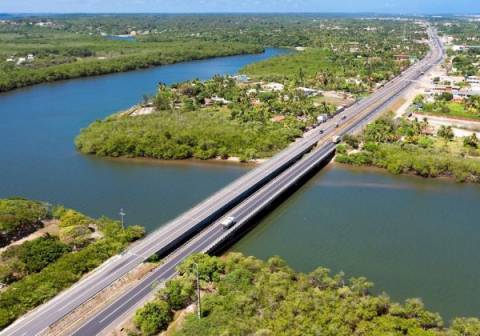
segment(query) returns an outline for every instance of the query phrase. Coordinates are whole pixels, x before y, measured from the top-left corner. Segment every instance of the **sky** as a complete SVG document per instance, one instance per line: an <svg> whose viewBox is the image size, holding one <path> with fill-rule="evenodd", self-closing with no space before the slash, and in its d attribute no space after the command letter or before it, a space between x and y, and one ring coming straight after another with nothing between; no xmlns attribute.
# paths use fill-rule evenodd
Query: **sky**
<svg viewBox="0 0 480 336"><path fill-rule="evenodd" d="M112 13L120 12L129 13L135 12L150 13L177 13L250 12L307 12L326 13L330 12L343 13L373 12L378 13L405 14L480 14L480 0L0 0L0 12L7 13Z"/></svg>

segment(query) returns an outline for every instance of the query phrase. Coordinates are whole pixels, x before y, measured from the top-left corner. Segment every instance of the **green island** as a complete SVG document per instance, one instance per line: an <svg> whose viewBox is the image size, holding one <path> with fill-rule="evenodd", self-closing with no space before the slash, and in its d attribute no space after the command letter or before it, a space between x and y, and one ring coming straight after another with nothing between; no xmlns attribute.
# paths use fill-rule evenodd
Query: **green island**
<svg viewBox="0 0 480 336"><path fill-rule="evenodd" d="M440 315L426 310L420 299L407 299L404 304L394 302L385 294L375 295L371 293L373 284L363 277L346 279L343 273L331 275L329 270L321 267L307 274L295 272L281 258L273 257L265 261L235 253L231 253L219 258L201 254L191 256L178 267L178 275L156 293L156 298L137 310L133 319L134 324L129 335L155 335L166 330L166 335L186 336L193 335L364 335L465 336L480 335L480 321L476 318L457 318L452 321L450 327L446 327ZM197 266L201 293L201 319L196 318L196 272Z"/></svg>
<svg viewBox="0 0 480 336"><path fill-rule="evenodd" d="M475 133L462 139L455 139L452 128L448 126L441 126L435 137L427 122L415 120L411 121L403 118L394 119L391 113L367 126L361 135L355 136L345 136L342 143L337 148L336 162L355 165L374 166L384 168L395 174L412 173L424 177L453 177L460 182L480 182L480 143Z"/></svg>
<svg viewBox="0 0 480 336"><path fill-rule="evenodd" d="M132 226L123 229L119 222L105 217L94 219L76 211L59 206L52 207L45 203L18 198L0 199L0 226L2 235L6 232L10 244L0 249L0 329L4 328L25 313L50 299L79 280L82 276L97 267L109 258L121 252L129 243L142 237L145 233L142 227ZM33 232L30 228L33 224L38 231L44 227L44 232ZM12 230L23 233L12 236Z"/></svg>
<svg viewBox="0 0 480 336"><path fill-rule="evenodd" d="M335 106L326 103L316 108L313 100L305 96L298 96L294 87L282 91L264 90L260 84L248 85L238 85L233 78L217 76L205 82L191 81L172 86L161 86L152 102L132 112L122 113L111 116L102 121L96 121L80 133L75 142L78 149L83 153L104 156L112 156L145 157L161 159L182 159L193 158L202 159L238 157L243 161L270 156L286 146L297 137L301 136L303 130L314 123L320 113L331 113L335 111Z"/></svg>
<svg viewBox="0 0 480 336"><path fill-rule="evenodd" d="M96 121L81 131L75 141L76 146L82 153L116 157L142 157L160 159L208 159L233 157L243 161L266 158L281 150L317 122L319 116L332 114L379 87L426 53L424 26L416 24L407 25L399 22L370 20L363 22L345 19L311 21L307 18L273 17L261 17L257 23L250 22L251 18L236 18L245 28L245 34L234 42L259 44L263 46L284 46L295 47L297 52L289 55L277 57L245 67L237 77L217 77L203 82L196 80L169 86L161 84L154 97L145 97L140 105L122 113L118 113L100 121ZM208 24L196 23L202 27L200 36L205 39L228 40L233 37L227 33L221 35ZM144 36L146 40L164 41L164 34ZM178 36L186 33L176 27L169 36ZM278 28L282 24L291 30L290 34L282 35L286 28ZM404 40L407 35L411 37L411 43L405 44ZM224 18L215 18L222 27ZM300 29L305 36L300 39Z"/></svg>

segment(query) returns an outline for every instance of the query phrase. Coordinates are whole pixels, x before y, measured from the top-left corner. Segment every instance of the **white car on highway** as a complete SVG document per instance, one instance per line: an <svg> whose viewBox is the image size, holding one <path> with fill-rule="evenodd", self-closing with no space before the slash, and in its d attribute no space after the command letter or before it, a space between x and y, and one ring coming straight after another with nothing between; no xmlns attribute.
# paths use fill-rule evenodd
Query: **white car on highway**
<svg viewBox="0 0 480 336"><path fill-rule="evenodd" d="M224 229L228 229L233 226L236 222L235 217L231 216L230 216L221 220L220 223L224 228Z"/></svg>

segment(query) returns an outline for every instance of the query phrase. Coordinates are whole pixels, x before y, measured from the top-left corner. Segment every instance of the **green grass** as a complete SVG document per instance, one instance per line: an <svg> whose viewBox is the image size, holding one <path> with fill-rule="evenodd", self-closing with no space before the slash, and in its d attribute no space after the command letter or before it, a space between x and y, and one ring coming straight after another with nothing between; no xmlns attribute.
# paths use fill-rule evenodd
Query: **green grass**
<svg viewBox="0 0 480 336"><path fill-rule="evenodd" d="M415 111L421 114L426 114L444 117L450 117L462 119L480 120L480 110L474 107L467 107L464 103L450 102L437 102L434 104L425 104L423 110Z"/></svg>
<svg viewBox="0 0 480 336"><path fill-rule="evenodd" d="M302 52L298 52L294 54L276 57L244 67L241 71L255 78L267 80L278 81L288 83L293 81L300 85L308 86L331 90L343 90L355 93L361 93L366 92L372 88L376 82L389 79L390 77L399 72L399 67L394 63L390 54L385 52L376 62L371 62L368 57L364 57L358 58L357 55L347 52L336 52L326 49L312 48ZM358 75L363 84L358 85L347 82L348 79L357 78Z"/></svg>

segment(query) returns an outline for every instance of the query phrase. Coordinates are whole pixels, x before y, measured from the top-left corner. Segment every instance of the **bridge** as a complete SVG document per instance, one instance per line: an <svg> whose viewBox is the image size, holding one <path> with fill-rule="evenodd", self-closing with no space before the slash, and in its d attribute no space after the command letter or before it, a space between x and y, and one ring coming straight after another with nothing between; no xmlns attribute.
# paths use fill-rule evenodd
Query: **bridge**
<svg viewBox="0 0 480 336"><path fill-rule="evenodd" d="M54 323L93 297L102 290L156 253L164 257L164 262L141 281L88 321L77 328L74 335L93 335L100 334L112 325L116 324L151 297L153 285L174 276L176 266L193 253L215 251L223 247L225 243L234 238L254 217L263 212L289 190L297 186L321 165L330 160L335 151L335 145L331 140L334 135L340 136L357 132L388 107L423 74L443 59L444 53L436 32L429 28L430 50L425 58L408 69L370 96L356 103L321 126L323 133L317 128L307 133L303 137L269 160L233 182L207 199L134 244L119 256L114 257L84 279L45 304L21 318L3 331L0 335L36 335L44 333ZM219 220L227 216L233 216L237 220L230 229L224 229Z"/></svg>

